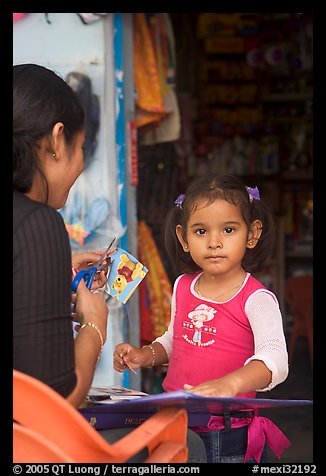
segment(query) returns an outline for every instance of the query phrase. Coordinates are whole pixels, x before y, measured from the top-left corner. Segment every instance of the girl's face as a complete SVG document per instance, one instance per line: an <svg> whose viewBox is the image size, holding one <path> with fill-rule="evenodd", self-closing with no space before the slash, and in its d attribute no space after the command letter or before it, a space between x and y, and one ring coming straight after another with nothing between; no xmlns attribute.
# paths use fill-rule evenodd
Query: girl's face
<svg viewBox="0 0 326 476"><path fill-rule="evenodd" d="M192 258L199 267L205 272L213 276L235 270L241 269L241 263L247 247L249 239L248 227L243 218L239 207L229 203L223 199L219 199L207 206L205 203L199 205L190 217L186 231L186 242L182 237L181 228L178 224L176 232L185 252L190 252Z"/></svg>

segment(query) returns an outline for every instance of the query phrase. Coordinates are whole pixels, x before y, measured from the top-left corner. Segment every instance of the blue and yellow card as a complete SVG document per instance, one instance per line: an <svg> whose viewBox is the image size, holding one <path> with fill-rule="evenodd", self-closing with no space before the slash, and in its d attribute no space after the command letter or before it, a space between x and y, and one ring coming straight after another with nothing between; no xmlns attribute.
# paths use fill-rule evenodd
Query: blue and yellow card
<svg viewBox="0 0 326 476"><path fill-rule="evenodd" d="M147 273L148 269L134 257L130 253L118 247L110 257L111 265L106 287L106 291L113 297L125 304Z"/></svg>

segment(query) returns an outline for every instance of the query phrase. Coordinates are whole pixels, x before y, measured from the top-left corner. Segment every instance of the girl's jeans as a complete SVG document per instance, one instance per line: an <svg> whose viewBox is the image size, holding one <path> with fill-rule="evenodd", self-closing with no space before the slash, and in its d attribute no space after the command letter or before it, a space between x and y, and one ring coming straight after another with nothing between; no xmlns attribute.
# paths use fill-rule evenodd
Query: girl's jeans
<svg viewBox="0 0 326 476"><path fill-rule="evenodd" d="M206 447L207 459L207 463L243 463L247 446L247 438L248 426L237 428L233 428L207 432L198 432L198 434L202 439ZM261 458L261 463L267 462L266 455L267 457L267 447L265 446ZM256 461L252 458L247 461L249 463L256 463Z"/></svg>

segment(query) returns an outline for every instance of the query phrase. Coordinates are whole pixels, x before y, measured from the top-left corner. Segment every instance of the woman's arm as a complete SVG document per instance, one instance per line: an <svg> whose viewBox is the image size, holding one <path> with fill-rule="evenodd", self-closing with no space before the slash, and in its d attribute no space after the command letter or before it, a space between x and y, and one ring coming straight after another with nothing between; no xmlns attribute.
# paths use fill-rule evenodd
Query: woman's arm
<svg viewBox="0 0 326 476"><path fill-rule="evenodd" d="M76 314L80 324L78 327L78 334L75 340L75 371L77 379L77 383L74 389L67 399L71 404L77 407L82 403L86 396L92 383L96 366L106 339L107 322L108 310L105 298L101 293L89 291L82 279L77 290Z"/></svg>
<svg viewBox="0 0 326 476"><path fill-rule="evenodd" d="M98 332L93 327L86 325L74 340L71 315L71 251L68 235L62 218L56 210L41 203L25 201L22 197L22 205L26 207L25 218L18 223L15 229L13 242L14 306L13 318L14 348L13 367L44 382L77 407L82 403L91 385L97 360L101 347L101 340ZM77 295L77 313L80 324L89 322L95 324L101 332L105 343L108 311L105 299L102 295L91 292L81 282Z"/></svg>

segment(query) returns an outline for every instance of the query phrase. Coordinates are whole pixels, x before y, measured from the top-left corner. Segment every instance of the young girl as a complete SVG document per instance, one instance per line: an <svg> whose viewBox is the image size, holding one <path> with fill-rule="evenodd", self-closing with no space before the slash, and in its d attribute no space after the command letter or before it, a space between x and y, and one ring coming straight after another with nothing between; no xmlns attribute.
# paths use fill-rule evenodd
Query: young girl
<svg viewBox="0 0 326 476"><path fill-rule="evenodd" d="M273 252L274 240L273 216L260 199L258 189L245 187L236 176L212 176L198 178L189 187L185 194L178 197L176 204L167 217L166 230L166 244L170 259L182 273L175 281L172 298L171 321L166 333L140 349L127 344L118 344L114 354L114 368L119 371L129 368L145 367L169 363L163 387L166 392L182 389L201 395L216 397L239 397L254 398L257 391L267 391L284 381L288 374L288 359L281 314L276 296L271 292L252 275L265 267ZM270 420L260 417L254 412L244 412L240 419L237 411L237 418L212 416L206 428L196 428L206 447L208 462L259 462L264 448L265 439L278 455L289 445L288 440Z"/></svg>

